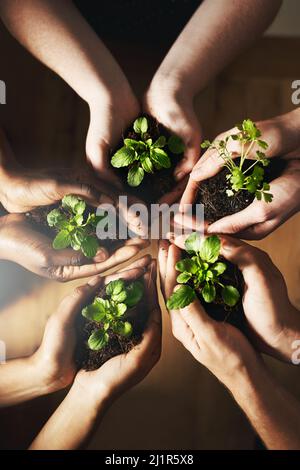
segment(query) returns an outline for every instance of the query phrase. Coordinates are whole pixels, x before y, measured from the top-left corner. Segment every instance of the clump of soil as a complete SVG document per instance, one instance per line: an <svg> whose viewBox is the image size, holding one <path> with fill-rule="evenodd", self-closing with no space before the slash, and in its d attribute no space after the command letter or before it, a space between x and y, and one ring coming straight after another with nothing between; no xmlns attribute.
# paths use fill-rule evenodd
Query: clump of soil
<svg viewBox="0 0 300 470"><path fill-rule="evenodd" d="M206 303L202 296L200 294L198 297L205 310L210 317L217 321L223 322L227 322L244 332L246 332L246 319L242 303L242 299L244 290L244 280L241 271L237 267L237 266L221 257L220 256L220 261L224 262L227 267L226 271L222 275L222 283L225 285L231 285L237 288L240 294L240 299L234 307L229 306L224 303L220 295L217 296L214 302L210 303Z"/></svg>
<svg viewBox="0 0 300 470"><path fill-rule="evenodd" d="M142 200L148 204L158 201L161 197L170 192L175 185L174 174L174 170L179 161L182 159L183 155L174 154L167 148L167 152L171 160L171 167L167 169L156 170L153 174L146 173L142 182L138 187L132 187L128 185L127 180L128 168L113 169L117 176L121 177L124 186L129 194L131 194ZM149 115L145 115L148 122L148 130L146 134L147 138L151 138L154 142L161 136L165 136L167 141L171 135L167 128L166 128L155 119ZM140 140L140 136L134 132L131 125L125 133L117 148L118 149L123 146L123 139L127 138Z"/></svg>
<svg viewBox="0 0 300 470"><path fill-rule="evenodd" d="M58 209L64 211L60 203L56 203L51 205L43 206L36 208L26 214L27 220L41 233L53 240L57 234L57 230L55 228L48 225L47 218L48 214L54 209ZM99 240L99 245L105 248L110 252L114 251L117 248L123 243L118 240L102 239L104 240ZM87 205L84 214L83 214L85 219L88 215L88 214L96 210L94 207ZM91 234L96 236L96 228L94 233ZM68 213L66 210L66 216Z"/></svg>
<svg viewBox="0 0 300 470"><path fill-rule="evenodd" d="M196 200L196 204L203 204L205 220L212 223L226 216L239 212L249 206L254 199L254 194L249 193L246 191L240 191L229 198L226 193L226 190L230 188L228 181L226 178L229 172L227 168L224 168L223 170L213 177L199 184L199 188ZM278 158L273 158L265 169L265 181L268 183L280 176L286 166L286 161ZM253 161L247 160L244 165L245 169L251 165Z"/></svg>
<svg viewBox="0 0 300 470"><path fill-rule="evenodd" d="M129 309L124 318L131 323L133 330L132 336L128 338L108 331L110 338L108 344L98 351L91 350L88 346L87 342L90 335L101 326L98 322L88 320L80 314L78 316L76 320L76 327L77 341L75 351L75 362L78 368L82 368L88 371L94 370L100 367L111 358L121 354L128 353L133 347L141 342L143 337L143 332L147 324L149 313L147 306L142 300L133 308ZM98 296L105 299L106 297L104 288L99 291Z"/></svg>

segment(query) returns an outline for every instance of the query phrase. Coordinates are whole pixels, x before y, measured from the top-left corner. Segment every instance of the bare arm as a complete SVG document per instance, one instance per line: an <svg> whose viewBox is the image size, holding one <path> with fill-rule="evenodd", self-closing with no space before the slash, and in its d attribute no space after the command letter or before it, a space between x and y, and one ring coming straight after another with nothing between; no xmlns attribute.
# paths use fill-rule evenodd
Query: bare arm
<svg viewBox="0 0 300 470"><path fill-rule="evenodd" d="M241 51L262 34L272 21L280 8L282 0L230 0L205 0L195 13L174 44L161 65L157 74L183 84L187 91L193 96L198 92Z"/></svg>

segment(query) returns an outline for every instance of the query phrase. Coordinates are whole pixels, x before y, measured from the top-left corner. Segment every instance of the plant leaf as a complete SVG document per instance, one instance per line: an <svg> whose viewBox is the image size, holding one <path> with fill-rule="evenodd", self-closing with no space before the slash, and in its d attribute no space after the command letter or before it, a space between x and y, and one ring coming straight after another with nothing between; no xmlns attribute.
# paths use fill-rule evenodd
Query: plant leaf
<svg viewBox="0 0 300 470"><path fill-rule="evenodd" d="M126 167L133 163L135 160L135 151L132 149L125 146L120 149L112 156L111 161L112 166L116 168Z"/></svg>
<svg viewBox="0 0 300 470"><path fill-rule="evenodd" d="M147 118L143 117L140 117L134 121L133 127L134 131L138 134L143 134L147 132L148 128L148 123Z"/></svg>
<svg viewBox="0 0 300 470"><path fill-rule="evenodd" d="M63 226L67 221L67 219L63 213L58 209L53 209L47 216L47 222L50 227L62 228L62 224Z"/></svg>
<svg viewBox="0 0 300 470"><path fill-rule="evenodd" d="M229 285L226 285L222 290L222 298L225 304L232 307L235 306L238 301L240 297L239 291L234 287Z"/></svg>
<svg viewBox="0 0 300 470"><path fill-rule="evenodd" d="M133 139L127 138L123 140L125 141L124 142L125 146L138 151L139 150L146 148L145 143L142 141L138 141Z"/></svg>
<svg viewBox="0 0 300 470"><path fill-rule="evenodd" d="M133 330L132 327L131 323L127 322L129 321L124 322L120 321L121 322L117 322L113 327L114 332L122 336L129 337L131 336Z"/></svg>
<svg viewBox="0 0 300 470"><path fill-rule="evenodd" d="M77 207L81 207L85 206L84 207L83 213L84 211L86 206L85 201L84 201L80 198L74 195L66 195L62 200L62 207L70 211L75 215L77 214L76 207L79 203L79 206Z"/></svg>
<svg viewBox="0 0 300 470"><path fill-rule="evenodd" d="M182 285L181 287L174 292L173 293L167 301L167 308L170 310L183 308L187 306L195 300L196 296L194 289L187 285Z"/></svg>
<svg viewBox="0 0 300 470"><path fill-rule="evenodd" d="M188 272L184 272L180 273L177 277L177 282L183 284L184 284L190 280L192 276L192 274Z"/></svg>
<svg viewBox="0 0 300 470"><path fill-rule="evenodd" d="M120 303L125 302L126 298L127 298L127 294L126 290L124 290L117 294L113 294L111 297L111 299L115 302Z"/></svg>
<svg viewBox="0 0 300 470"><path fill-rule="evenodd" d="M185 146L183 140L179 137L175 135L172 135L168 140L168 147L171 152L175 154L180 154L184 153L185 149Z"/></svg>
<svg viewBox="0 0 300 470"><path fill-rule="evenodd" d="M143 170L148 173L152 173L154 172L154 168L151 160L148 154L149 153L145 153L141 155L140 159Z"/></svg>
<svg viewBox="0 0 300 470"><path fill-rule="evenodd" d="M184 258L176 263L175 267L177 271L182 272L187 272L193 274L197 272L198 268L198 266L196 262L190 258Z"/></svg>
<svg viewBox="0 0 300 470"><path fill-rule="evenodd" d="M71 242L71 238L70 233L66 230L63 229L58 233L53 241L52 247L56 250L64 249L70 246Z"/></svg>
<svg viewBox="0 0 300 470"><path fill-rule="evenodd" d="M202 260L203 260L209 263L214 263L218 258L220 253L221 243L221 242L218 236L214 235L213 235L203 239L202 240L199 253Z"/></svg>
<svg viewBox="0 0 300 470"><path fill-rule="evenodd" d="M132 187L136 187L140 185L144 177L144 171L141 167L136 165L131 168L128 173L127 180L128 184Z"/></svg>
<svg viewBox="0 0 300 470"><path fill-rule="evenodd" d="M165 136L161 136L153 143L153 147L156 148L163 148L166 144L166 140Z"/></svg>
<svg viewBox="0 0 300 470"><path fill-rule="evenodd" d="M165 168L170 168L171 166L171 162L170 158L166 152L160 148L152 148L150 154L151 158L156 165L157 163L160 167Z"/></svg>
<svg viewBox="0 0 300 470"><path fill-rule="evenodd" d="M196 232L191 233L185 242L185 248L188 253L197 253L200 251L201 245L201 239L200 235Z"/></svg>
<svg viewBox="0 0 300 470"><path fill-rule="evenodd" d="M227 267L225 263L221 262L218 262L211 266L212 271L218 275L220 275L224 273Z"/></svg>
<svg viewBox="0 0 300 470"><path fill-rule="evenodd" d="M96 331L92 333L88 340L88 345L91 350L96 350L96 351L101 349L108 343L109 339L109 334L102 330L96 330Z"/></svg>
<svg viewBox="0 0 300 470"><path fill-rule="evenodd" d="M120 303L116 305L117 317L123 316L127 309L127 305L124 303Z"/></svg>
<svg viewBox="0 0 300 470"><path fill-rule="evenodd" d="M144 285L142 281L137 280L131 283L126 287L127 297L125 301L126 305L130 308L135 306L142 298L144 294Z"/></svg>
<svg viewBox="0 0 300 470"><path fill-rule="evenodd" d="M94 258L98 250L99 246L97 238L94 236L88 236L86 237L85 237L81 244L81 249L84 255L89 258Z"/></svg>
<svg viewBox="0 0 300 470"><path fill-rule="evenodd" d="M106 285L106 293L108 296L117 295L122 291L125 289L125 281L122 279L117 279L110 282Z"/></svg>
<svg viewBox="0 0 300 470"><path fill-rule="evenodd" d="M105 300L100 298L96 298L93 303L85 307L82 311L82 315L86 318L93 321L100 322L105 318L107 311L107 305Z"/></svg>
<svg viewBox="0 0 300 470"><path fill-rule="evenodd" d="M205 302L210 303L214 301L216 296L216 290L214 285L212 284L206 283L202 289L201 292L202 296L205 301Z"/></svg>

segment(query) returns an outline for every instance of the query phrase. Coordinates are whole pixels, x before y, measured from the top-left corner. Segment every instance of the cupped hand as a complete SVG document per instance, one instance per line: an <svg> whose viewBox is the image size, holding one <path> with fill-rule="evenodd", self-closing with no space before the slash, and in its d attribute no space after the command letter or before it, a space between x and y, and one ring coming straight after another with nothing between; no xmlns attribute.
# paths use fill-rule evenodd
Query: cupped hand
<svg viewBox="0 0 300 470"><path fill-rule="evenodd" d="M88 259L80 252L72 249L54 250L52 246L52 240L45 235L39 232L29 221L25 215L21 214L10 214L0 218L0 258L15 262L32 272L44 277L63 282L95 275L103 272L130 259L137 254L148 245L148 241L137 238L126 240L121 247L114 252L110 253L104 248L100 247L94 259Z"/></svg>
<svg viewBox="0 0 300 470"><path fill-rule="evenodd" d="M131 265L126 269L106 278L104 283L107 283L114 279L122 277L124 279L133 280L143 276L146 288L145 291L146 298L143 302L149 313L148 323L144 332L141 343L137 345L128 353L116 356L108 361L98 369L94 371L79 371L74 382L74 386L79 387L85 395L90 397L96 403L104 394L110 400L114 399L143 380L159 360L161 351L161 312L158 301L156 286L156 265L154 261L145 266L145 258Z"/></svg>
<svg viewBox="0 0 300 470"><path fill-rule="evenodd" d="M196 300L185 308L176 310L170 311L170 316L173 334L193 356L196 360L207 368L225 385L231 389L232 381L246 370L250 370L256 364L260 362L260 358L243 334L234 327L226 323L216 322L207 315L199 300ZM162 291L166 301L176 288L176 281L177 273L175 269L176 262L180 260L181 256L180 249L175 245L171 245L166 241L161 241L159 251L160 280Z"/></svg>
<svg viewBox="0 0 300 470"><path fill-rule="evenodd" d="M245 282L243 298L242 299L244 311L249 329L249 335L253 343L259 351L268 354L290 363L293 350L292 345L293 341L299 337L300 331L300 315L298 311L290 302L284 278L267 253L240 240L227 236L221 235L221 255L226 259L236 265L241 271ZM174 237L170 233L170 240L177 248L184 249L185 236Z"/></svg>
<svg viewBox="0 0 300 470"><path fill-rule="evenodd" d="M86 142L86 150L87 158L97 175L104 179L109 181L118 187L122 186L120 181L114 172L110 162L110 156L112 152L122 138L126 130L140 113L140 107L136 98L128 87L127 91L123 93L121 97L116 96L109 100L95 100L89 104L90 112L90 122Z"/></svg>
<svg viewBox="0 0 300 470"><path fill-rule="evenodd" d="M175 180L179 181L189 174L198 160L200 152L201 134L202 136L201 128L194 109L193 99L184 88L181 84L166 84L158 78L154 78L144 97L144 111L154 117L172 133L182 138L186 148L183 159L178 164L174 172Z"/></svg>

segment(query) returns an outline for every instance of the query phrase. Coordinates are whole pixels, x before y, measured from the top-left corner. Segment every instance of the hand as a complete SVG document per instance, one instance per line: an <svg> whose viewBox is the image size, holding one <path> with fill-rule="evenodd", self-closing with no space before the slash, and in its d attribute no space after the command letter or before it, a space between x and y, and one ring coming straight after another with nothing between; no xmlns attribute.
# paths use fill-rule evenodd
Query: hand
<svg viewBox="0 0 300 470"><path fill-rule="evenodd" d="M184 157L176 167L174 174L177 181L182 180L193 168L199 157L201 138L201 129L194 110L193 99L189 94L182 84L167 83L156 75L144 97L144 111L153 116L172 133L181 137L185 144L186 148Z"/></svg>
<svg viewBox="0 0 300 470"><path fill-rule="evenodd" d="M147 240L137 239L130 239L124 243L124 246L116 250L113 254L109 254L105 248L99 248L95 258L92 260L85 258L82 253L71 249L55 250L52 247L52 242L46 235L42 234L30 223L25 215L19 214L10 214L0 218L0 259L6 259L17 263L29 270L41 276L63 282L94 275L104 272L113 267L130 259L149 244Z"/></svg>
<svg viewBox="0 0 300 470"><path fill-rule="evenodd" d="M197 299L187 307L179 310L170 311L170 316L173 334L194 357L199 362L206 367L225 385L231 389L232 385L236 378L243 374L245 370L250 371L252 367L259 363L260 359L243 334L235 328L227 323L216 322L209 317L199 301ZM176 262L180 260L181 256L180 249L174 245L169 245L167 241L161 241L159 251L160 278L162 290L165 300L167 300L173 292L176 287L176 281L177 273L175 269Z"/></svg>
<svg viewBox="0 0 300 470"><path fill-rule="evenodd" d="M112 358L97 370L93 371L88 371L80 370L76 376L73 386L81 390L80 396L88 396L96 405L101 397L101 401L105 395L110 401L138 383L150 372L159 359L161 350L161 311L158 302L156 286L156 265L153 260L147 267L147 271L144 273L144 280L146 288L146 298L144 302L149 310L149 315L148 324L144 332L142 341L129 352ZM145 268L145 261L142 259L134 263L124 270L116 274L105 279L105 283L121 277L128 280L133 280L143 275L141 268Z"/></svg>
<svg viewBox="0 0 300 470"><path fill-rule="evenodd" d="M242 273L245 283L243 299L243 306L249 329L251 339L259 351L276 357L290 363L293 350L292 345L293 341L300 337L300 318L298 310L291 304L284 279L282 275L265 252L242 241L226 236L221 236L221 255L229 261L238 266ZM184 249L185 236L180 236L172 240L178 248Z"/></svg>
<svg viewBox="0 0 300 470"><path fill-rule="evenodd" d="M272 182L270 190L274 197L271 203L256 200L243 211L221 219L210 225L208 229L208 233L216 233L237 234L240 238L251 239L261 239L273 231L299 210L300 206L300 194L299 179L300 165L299 161L300 149L299 131L300 127L300 116L299 109L285 115L257 123L262 133L262 138L270 144L266 152L267 157L283 156L290 161L281 176ZM193 204L201 182L217 174L223 167L223 161L214 150L208 150L195 166L181 200L180 209L183 213L185 204ZM234 157L238 157L240 151L239 142L231 140L228 148L233 152ZM215 138L220 140L238 130L233 129ZM249 155L250 157L254 155L257 149L253 148Z"/></svg>
<svg viewBox="0 0 300 470"><path fill-rule="evenodd" d="M88 160L99 176L103 179L107 179L115 185L121 186L120 180L115 174L110 163L110 156L111 152L119 142L123 134L133 121L139 114L140 110L139 105L137 100L128 86L126 90L120 96L116 96L110 100L97 100L90 102L90 122L86 142L86 151Z"/></svg>

